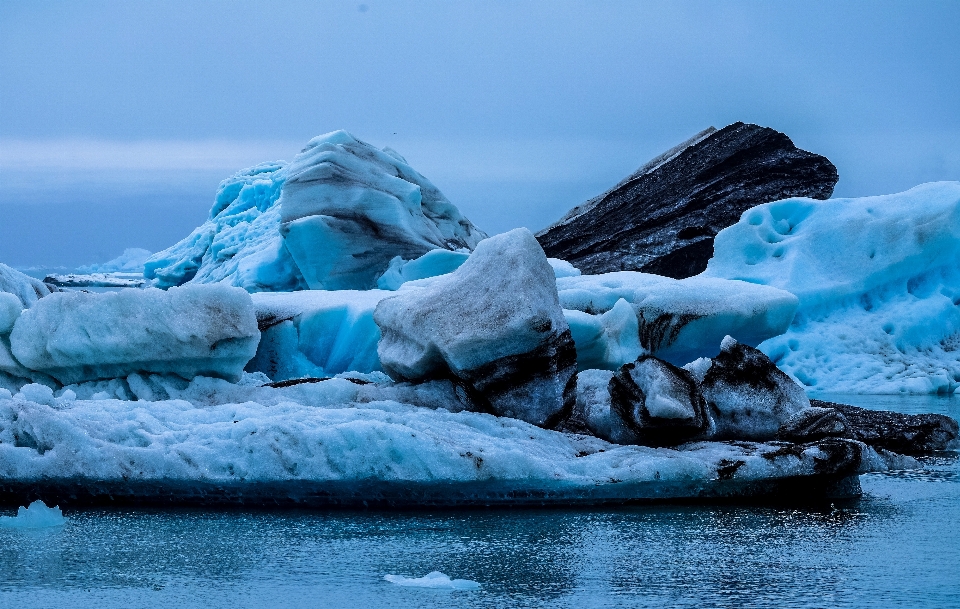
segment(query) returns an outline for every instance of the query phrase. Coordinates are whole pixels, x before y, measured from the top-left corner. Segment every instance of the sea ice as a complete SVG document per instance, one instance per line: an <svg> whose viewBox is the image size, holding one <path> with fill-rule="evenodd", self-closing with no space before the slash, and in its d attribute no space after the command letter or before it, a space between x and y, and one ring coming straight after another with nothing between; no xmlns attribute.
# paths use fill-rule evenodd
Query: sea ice
<svg viewBox="0 0 960 609"><path fill-rule="evenodd" d="M79 292L57 293L40 300L18 317L10 337L10 350L18 362L30 370L44 373L65 384L101 378L123 377L135 372L172 373L188 379L201 374L237 380L244 366L255 354L259 337L251 296L242 290L223 285L192 285L166 291L152 289L97 294Z"/></svg>
<svg viewBox="0 0 960 609"><path fill-rule="evenodd" d="M955 264L960 254L960 182L941 182L921 185L903 193L865 198L820 200L794 198L760 205L745 212L738 223L717 234L714 256L701 278L720 277L780 288L798 296L799 308L787 332L762 342L759 348L809 390L855 393L919 393L952 392L960 388L960 268Z"/></svg>
<svg viewBox="0 0 960 609"><path fill-rule="evenodd" d="M615 369L634 360L642 353L649 353L679 366L701 357L714 355L722 338L728 334L747 344L755 345L786 330L792 320L798 304L797 298L784 290L744 282L701 277L678 280L649 274L625 271L612 273L557 278L560 301L577 344L580 369L600 368Z"/></svg>
<svg viewBox="0 0 960 609"><path fill-rule="evenodd" d="M18 528L31 529L61 526L66 524L67 520L58 506L49 507L42 501L38 500L25 507L21 505L16 516L0 516L0 528Z"/></svg>
<svg viewBox="0 0 960 609"><path fill-rule="evenodd" d="M389 582L402 586L460 590L475 590L480 589L481 585L477 582L471 580L461 579L453 579L439 571L433 571L420 578L409 578L404 576L389 574L385 575L384 579Z"/></svg>

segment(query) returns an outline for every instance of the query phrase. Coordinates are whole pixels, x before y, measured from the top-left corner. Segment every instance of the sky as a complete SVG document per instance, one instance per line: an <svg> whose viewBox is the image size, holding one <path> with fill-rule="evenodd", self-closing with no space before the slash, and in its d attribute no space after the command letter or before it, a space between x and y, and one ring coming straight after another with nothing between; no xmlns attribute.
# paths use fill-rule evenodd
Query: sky
<svg viewBox="0 0 960 609"><path fill-rule="evenodd" d="M1 0L0 5L0 261L15 266L74 266L111 259L127 247L161 250L185 236L207 217L219 180L260 161L290 159L315 135L341 128L370 143L395 148L482 229L492 234L516 227L544 228L576 204L607 189L649 159L707 127L747 121L783 131L800 147L829 157L841 173L835 196L864 196L902 191L925 181L960 179L960 1L816 1L632 2L440 1L396 2L96 1Z"/></svg>

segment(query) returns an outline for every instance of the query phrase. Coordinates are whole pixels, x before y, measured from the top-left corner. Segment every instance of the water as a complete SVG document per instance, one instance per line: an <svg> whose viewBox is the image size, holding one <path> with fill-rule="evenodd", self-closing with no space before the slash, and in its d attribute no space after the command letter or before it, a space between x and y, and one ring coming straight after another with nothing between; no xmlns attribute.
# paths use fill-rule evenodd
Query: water
<svg viewBox="0 0 960 609"><path fill-rule="evenodd" d="M365 607L960 607L960 464L954 452L926 459L922 471L862 476L863 499L839 508L805 509L735 506L662 506L622 509L429 511L404 513L174 510L64 510L70 521L62 528L35 531L0 529L0 608L112 607ZM910 412L939 412L960 417L960 401L954 397L843 397L847 403ZM386 573L418 578L434 570L481 583L479 591L455 591L400 587L382 579Z"/></svg>

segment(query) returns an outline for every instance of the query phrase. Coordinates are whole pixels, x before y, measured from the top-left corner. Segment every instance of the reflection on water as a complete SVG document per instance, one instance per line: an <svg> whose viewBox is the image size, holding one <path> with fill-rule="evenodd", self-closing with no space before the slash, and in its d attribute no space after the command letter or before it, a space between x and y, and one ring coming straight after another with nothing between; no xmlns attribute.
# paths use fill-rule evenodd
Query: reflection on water
<svg viewBox="0 0 960 609"><path fill-rule="evenodd" d="M542 606L739 607L960 607L960 533L960 465L954 453L927 458L921 471L863 476L864 498L850 507L822 510L724 506L664 506L608 510L490 510L411 512L302 512L167 510L65 511L70 521L65 527L35 531L0 529L0 607L125 607L150 605L188 607L538 607ZM399 587L382 580L385 573L419 577L433 570L482 583L480 591L450 591ZM960 413L954 398L905 404L899 397L897 411Z"/></svg>

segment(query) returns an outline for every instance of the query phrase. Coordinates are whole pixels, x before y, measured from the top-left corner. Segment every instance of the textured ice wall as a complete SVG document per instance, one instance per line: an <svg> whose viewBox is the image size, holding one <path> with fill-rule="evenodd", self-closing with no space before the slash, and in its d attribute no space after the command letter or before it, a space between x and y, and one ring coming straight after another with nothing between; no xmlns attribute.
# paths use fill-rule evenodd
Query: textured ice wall
<svg viewBox="0 0 960 609"><path fill-rule="evenodd" d="M921 185L903 193L855 199L819 200L796 198L761 205L745 212L738 223L717 234L714 257L701 277L721 277L777 287L794 293L801 305L788 332L759 345L780 367L812 390L858 393L951 392L960 387L960 204L960 182L941 182Z"/></svg>

